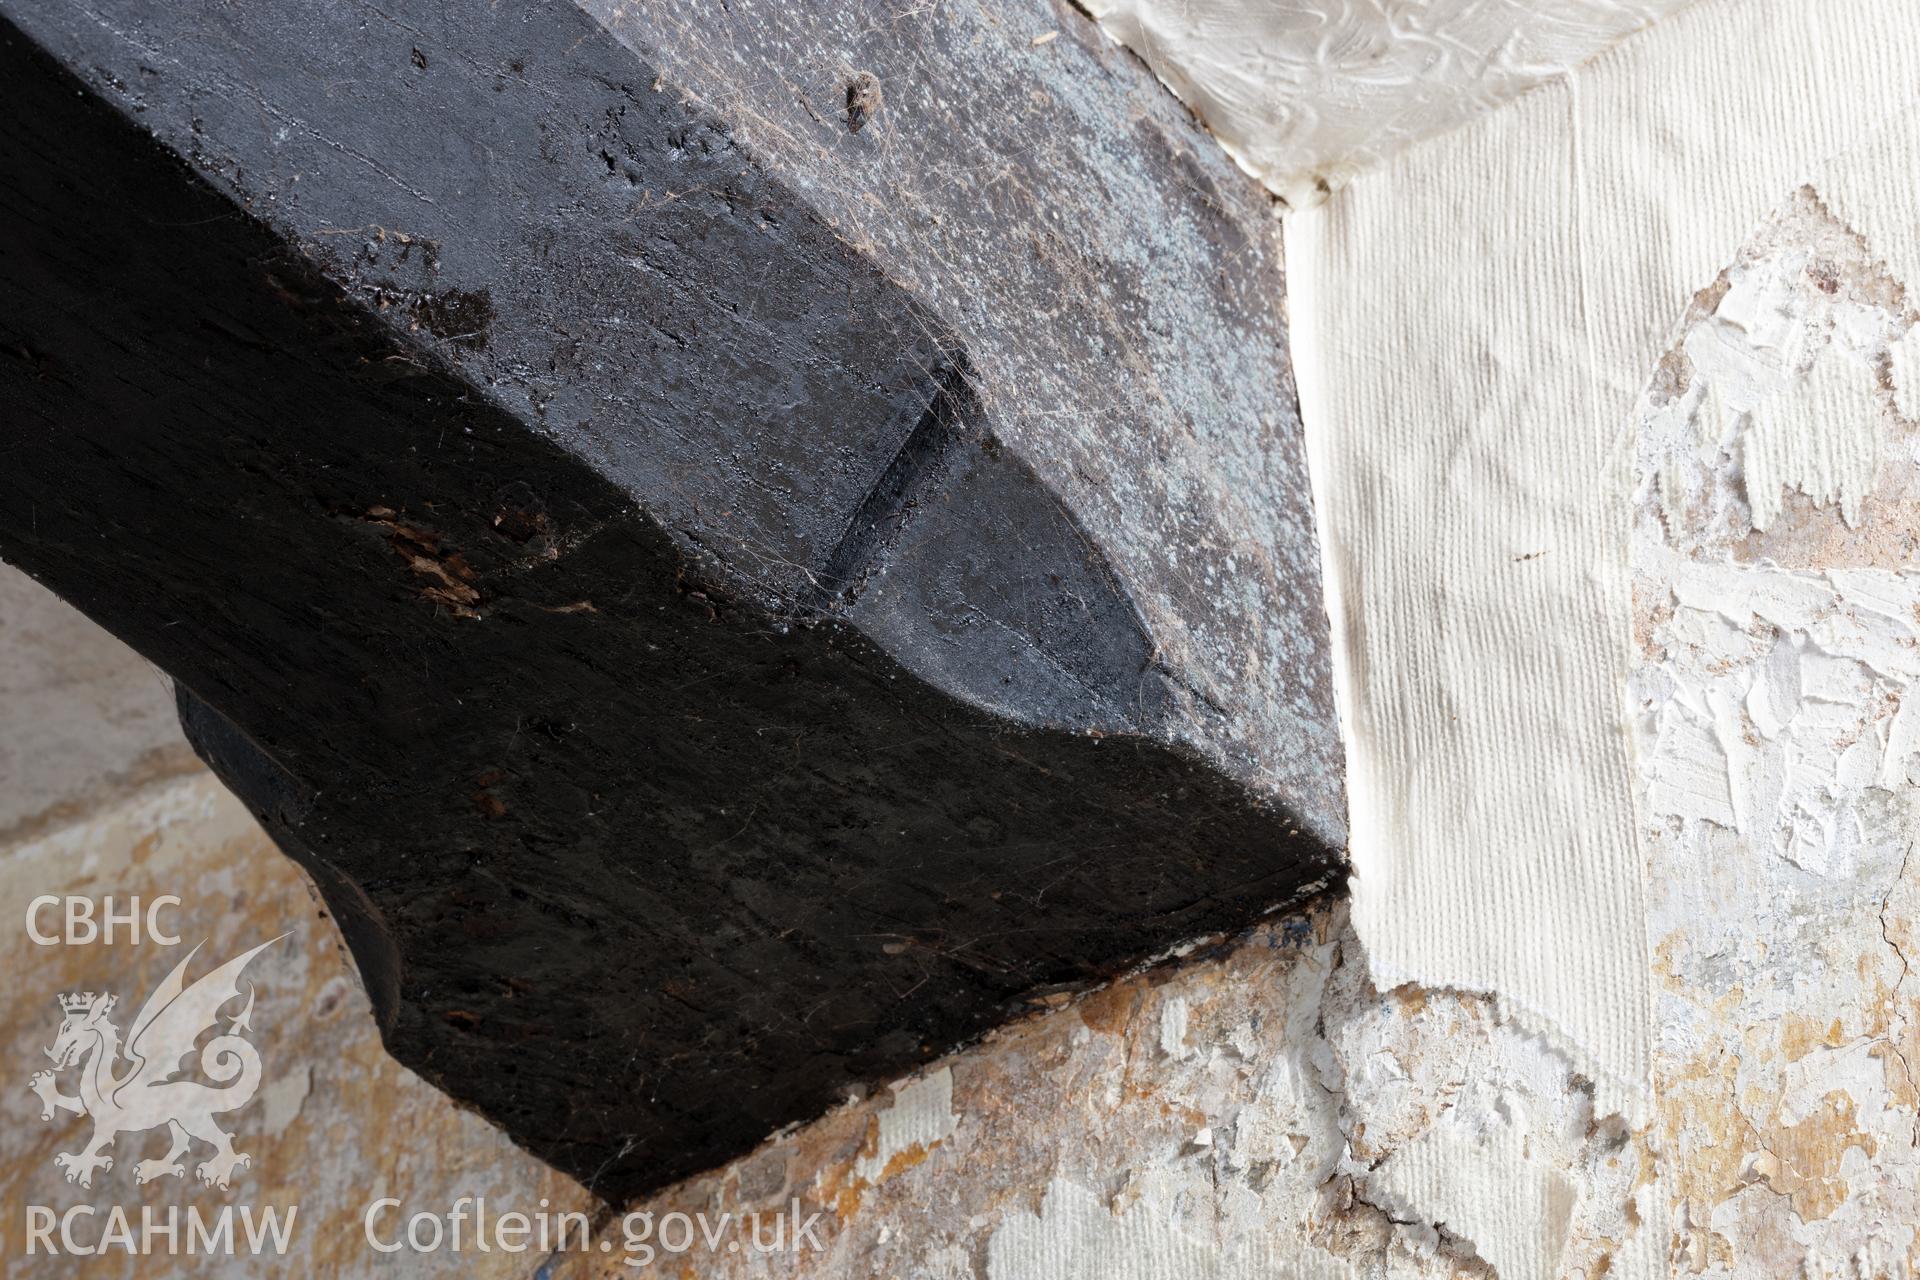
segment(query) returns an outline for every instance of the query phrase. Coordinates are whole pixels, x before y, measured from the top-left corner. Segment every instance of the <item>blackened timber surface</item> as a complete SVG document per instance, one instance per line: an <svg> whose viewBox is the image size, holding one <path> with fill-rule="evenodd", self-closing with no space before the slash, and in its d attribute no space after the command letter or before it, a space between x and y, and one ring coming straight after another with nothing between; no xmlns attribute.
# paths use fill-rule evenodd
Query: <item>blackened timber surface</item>
<svg viewBox="0 0 1920 1280"><path fill-rule="evenodd" d="M1061 65L1033 63L1028 26L1077 20L1012 5L997 28L967 5L899 15L894 46L846 43L843 57L880 62L881 105L856 136L833 114L834 29L774 30L749 6L736 48L661 19L656 49L567 5L15 6L5 0L0 135L0 548L182 680L183 717L201 750L317 879L356 953L395 1055L616 1198L708 1166L829 1105L847 1083L890 1077L993 1026L1033 990L1099 978L1175 940L1233 926L1323 880L1338 862L1340 785L1310 537L1265 210L1136 65L1072 25ZM839 134L894 156L879 206L924 220L912 235L866 217ZM826 132L800 140L743 93L783 67L813 67L798 116ZM964 72L1002 105L969 118L925 116L930 86ZM1007 125L1051 91L1093 160Z"/></svg>
<svg viewBox="0 0 1920 1280"><path fill-rule="evenodd" d="M826 3L744 0L701 6L670 0L580 0L615 35L662 69L662 82L725 115L737 143L784 177L821 216L964 337L994 433L1059 494L1143 618L1153 657L1144 683L1173 707L1134 718L1197 745L1228 772L1283 795L1301 822L1335 847L1345 844L1345 802L1331 700L1318 556L1281 306L1284 289L1272 206L1139 63L1063 0ZM961 595L951 542L924 528L897 552L887 577L910 579L907 604L870 591L863 604L890 633L905 608L921 638L906 661L1012 715L1026 691L995 699L1006 665L1035 669L1051 655L999 647L976 675L965 610L939 604ZM856 134L845 123L846 88L865 75L882 86L881 106Z"/></svg>

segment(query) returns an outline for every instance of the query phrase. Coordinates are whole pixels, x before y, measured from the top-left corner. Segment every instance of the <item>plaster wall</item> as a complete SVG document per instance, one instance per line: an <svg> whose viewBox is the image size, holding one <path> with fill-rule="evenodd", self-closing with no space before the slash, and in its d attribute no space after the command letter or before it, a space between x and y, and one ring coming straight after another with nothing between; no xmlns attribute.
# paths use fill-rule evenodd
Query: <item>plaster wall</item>
<svg viewBox="0 0 1920 1280"><path fill-rule="evenodd" d="M198 1276L530 1276L539 1257L375 1251L366 1241L363 1216L372 1202L391 1196L414 1209L444 1212L459 1196L484 1196L501 1205L594 1215L601 1206L576 1183L548 1168L386 1056L356 971L316 892L231 795L200 767L179 734L171 690L159 673L95 625L17 572L0 564L0 815L0 986L0 1060L8 1065L0 1097L0 1273L10 1277L141 1277L188 1273ZM251 1161L225 1189L200 1182L195 1166L211 1152L196 1146L180 1175L138 1182L138 1160L161 1156L166 1131L121 1134L112 1146L113 1164L84 1189L66 1180L54 1157L82 1148L91 1126L64 1111L44 1120L42 1100L27 1088L62 1024L58 995L85 990L114 994L121 1028L181 956L200 946L188 978L283 933L246 971L257 997L250 1024L263 1063L261 1088L246 1108L221 1118ZM217 1213L225 1206L297 1210L287 1254L141 1258L111 1247L96 1256L28 1252L28 1206L62 1216L79 1207L96 1213L75 1220L75 1240L86 1247L100 1243L115 1205L138 1226L142 1210ZM42 895L150 903L164 894L182 899L156 917L181 943L164 947L147 938L40 945L26 928L29 906ZM45 936L64 936L63 906L39 911L35 928ZM376 1223L383 1242L403 1238L405 1215L386 1213Z"/></svg>
<svg viewBox="0 0 1920 1280"><path fill-rule="evenodd" d="M1410 145L1462 126L1572 69L1693 0L1187 0L1090 0L1088 7L1114 37L1132 48L1210 128L1237 161L1295 208L1311 207L1357 175Z"/></svg>

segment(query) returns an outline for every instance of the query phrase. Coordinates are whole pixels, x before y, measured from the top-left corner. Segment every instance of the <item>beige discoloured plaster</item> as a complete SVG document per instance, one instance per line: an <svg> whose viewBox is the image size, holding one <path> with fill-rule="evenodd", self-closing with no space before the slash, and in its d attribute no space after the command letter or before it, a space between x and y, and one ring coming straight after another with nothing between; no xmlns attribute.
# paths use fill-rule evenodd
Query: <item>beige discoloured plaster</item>
<svg viewBox="0 0 1920 1280"><path fill-rule="evenodd" d="M23 576L0 565L0 970L0 1063L0 1275L11 1277L292 1276L422 1275L527 1277L541 1260L529 1255L378 1255L365 1243L361 1219L367 1203L385 1194L414 1208L442 1212L458 1197L485 1195L496 1208L596 1211L594 1199L386 1057L353 965L310 883L196 761L179 734L170 688L148 664ZM215 963L288 930L246 972L258 995L251 1023L264 1068L260 1091L248 1106L220 1119L252 1161L223 1192L194 1180L191 1155L185 1176L136 1185L134 1164L165 1150L164 1132L128 1133L115 1141L113 1166L85 1190L65 1182L52 1156L79 1148L90 1126L65 1112L49 1122L27 1084L61 1023L57 994L107 990L121 999L122 1023L187 948L202 942L201 959ZM292 1249L284 1259L24 1256L23 1216L27 1205L125 1207L137 1226L142 1206L217 1213L222 1205L298 1206ZM27 905L42 894L183 899L160 918L183 939L179 948L142 944L36 946L24 930ZM83 1244L100 1238L103 1218L79 1227Z"/></svg>
<svg viewBox="0 0 1920 1280"><path fill-rule="evenodd" d="M0 993L0 1057L11 1069L0 1095L0 1271L9 1277L148 1276L173 1273L168 1259L23 1257L23 1206L126 1205L137 1221L140 1207L299 1206L293 1249L285 1259L194 1259L193 1276L386 1274L526 1277L540 1261L524 1255L378 1255L365 1243L361 1220L368 1202L387 1194L415 1208L443 1213L458 1195L485 1196L496 1208L534 1209L543 1196L558 1208L595 1212L592 1198L388 1058L338 934L304 878L212 777L201 772L0 852L0 969L11 979ZM64 1181L52 1157L79 1147L88 1126L63 1113L49 1123L25 1083L60 1024L57 993L108 989L133 1008L179 958L182 950L150 945L36 947L21 927L29 900L47 892L115 896L177 894L184 905L164 917L188 946L204 940L203 954L223 959L290 929L293 935L263 953L247 972L258 993L252 1022L264 1069L262 1091L248 1107L220 1119L252 1161L223 1192L186 1177L135 1184L134 1162L165 1150L165 1133L125 1134L115 1142L115 1165L85 1191ZM82 1227L82 1240L98 1238L102 1222Z"/></svg>
<svg viewBox="0 0 1920 1280"><path fill-rule="evenodd" d="M130 789L197 770L200 765L180 737L169 681L81 614L23 574L0 563L0 845L84 814L91 806L118 798Z"/></svg>

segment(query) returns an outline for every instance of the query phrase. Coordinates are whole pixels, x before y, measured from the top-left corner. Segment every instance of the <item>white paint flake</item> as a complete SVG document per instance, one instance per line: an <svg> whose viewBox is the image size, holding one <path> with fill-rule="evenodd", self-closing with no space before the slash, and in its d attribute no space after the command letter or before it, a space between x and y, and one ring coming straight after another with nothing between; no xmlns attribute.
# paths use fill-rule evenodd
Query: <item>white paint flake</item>
<svg viewBox="0 0 1920 1280"><path fill-rule="evenodd" d="M930 1150L951 1137L960 1119L953 1111L953 1085L951 1069L946 1067L894 1087L893 1105L876 1116L877 1138L874 1152L862 1156L856 1167L857 1176L873 1184L885 1180L896 1157Z"/></svg>

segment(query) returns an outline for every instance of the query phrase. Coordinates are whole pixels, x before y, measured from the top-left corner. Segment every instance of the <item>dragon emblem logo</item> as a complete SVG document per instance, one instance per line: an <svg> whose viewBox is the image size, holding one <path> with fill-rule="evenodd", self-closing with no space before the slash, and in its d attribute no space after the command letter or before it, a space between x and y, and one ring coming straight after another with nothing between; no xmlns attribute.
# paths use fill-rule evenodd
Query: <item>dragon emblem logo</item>
<svg viewBox="0 0 1920 1280"><path fill-rule="evenodd" d="M118 1135L167 1126L172 1141L164 1157L137 1162L136 1181L143 1184L164 1175L181 1176L192 1139L212 1146L213 1154L195 1168L200 1181L226 1189L235 1169L250 1165L250 1156L234 1150L232 1134L221 1129L213 1116L238 1110L253 1098L262 1080L258 1050L239 1033L249 1030L254 998L249 984L245 1006L199 1052L200 1070L219 1087L177 1077L205 1031L219 1027L221 1009L242 994L237 983L248 962L281 938L273 938L186 985L183 976L199 947L195 946L150 995L134 1019L124 1043L111 1015L117 997L89 992L59 996L63 1020L53 1045L45 1051L55 1066L34 1074L28 1087L42 1100L44 1121L63 1111L89 1116L95 1124L91 1138L79 1151L54 1157L68 1181L90 1188L95 1170L112 1170L114 1160L106 1153ZM58 1075L78 1068L77 1097L61 1092Z"/></svg>

